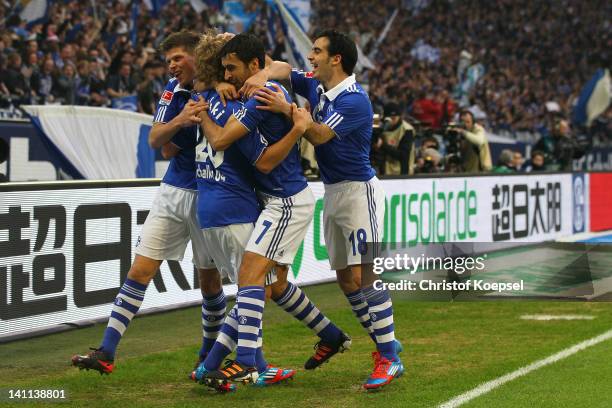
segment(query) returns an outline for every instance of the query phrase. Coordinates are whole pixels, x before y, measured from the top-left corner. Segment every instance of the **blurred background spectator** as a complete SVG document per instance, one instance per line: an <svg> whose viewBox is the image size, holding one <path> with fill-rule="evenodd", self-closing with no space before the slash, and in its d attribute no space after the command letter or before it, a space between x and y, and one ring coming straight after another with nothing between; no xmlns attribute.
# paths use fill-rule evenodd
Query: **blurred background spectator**
<svg viewBox="0 0 612 408"><path fill-rule="evenodd" d="M449 123L458 122L457 111L469 109L475 128L533 144L544 153L546 169L569 169L572 160L585 151L578 139L583 130L572 128L567 120L581 89L598 68L610 67L612 3L604 1L554 0L378 0L311 0L310 35L320 28L332 27L348 33L375 65L359 73L359 80L369 92L375 111L383 114L382 120L399 118L402 128L414 127L411 140L382 135L393 130L381 128L373 143L372 159L381 173L405 174L430 168L436 157L435 170L458 171L461 167L448 156L446 136ZM68 0L50 2L44 19L30 23L22 20L18 12L21 1L0 1L0 108L15 108L22 104L72 104L111 107L115 98L135 97L137 110L151 114L168 78L163 57L156 51L160 43L169 33L185 29L201 32L212 27L224 32L231 27L242 29L220 7L224 2L217 0L195 1L175 0L152 2L164 7L151 10L144 1L112 0L88 2ZM280 24L268 11L269 4L263 0L246 0L241 2L245 14L255 16L248 29L261 36L274 59L289 58ZM610 143L612 110L608 108L587 131L591 146ZM391 117L383 113L385 106L396 106L399 111ZM423 148L425 140L435 136L439 146ZM534 170L539 168L532 155L528 163ZM471 155L465 140L461 142L465 155ZM559 119L566 120L568 128L559 127ZM519 158L514 159L514 168L522 167ZM316 174L316 166L310 165L308 169ZM407 150L414 159L405 160Z"/></svg>

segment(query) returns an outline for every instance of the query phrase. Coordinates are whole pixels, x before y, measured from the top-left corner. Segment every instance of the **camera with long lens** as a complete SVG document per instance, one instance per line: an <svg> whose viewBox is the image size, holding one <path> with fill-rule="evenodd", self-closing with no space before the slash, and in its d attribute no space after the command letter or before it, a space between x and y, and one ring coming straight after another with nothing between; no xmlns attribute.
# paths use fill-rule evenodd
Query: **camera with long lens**
<svg viewBox="0 0 612 408"><path fill-rule="evenodd" d="M443 129L443 136L446 147L446 163L447 171L452 172L460 172L463 161L461 150L462 133L458 129L466 129L464 122L449 122Z"/></svg>

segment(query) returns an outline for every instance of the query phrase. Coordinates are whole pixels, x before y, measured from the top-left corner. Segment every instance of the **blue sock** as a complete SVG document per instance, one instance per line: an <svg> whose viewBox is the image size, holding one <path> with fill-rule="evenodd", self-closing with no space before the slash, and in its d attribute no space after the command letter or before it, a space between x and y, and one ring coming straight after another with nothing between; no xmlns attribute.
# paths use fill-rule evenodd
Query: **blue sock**
<svg viewBox="0 0 612 408"><path fill-rule="evenodd" d="M110 357L114 358L117 347L128 325L138 311L143 301L147 286L139 283L130 279L126 279L115 300L103 338L100 348Z"/></svg>
<svg viewBox="0 0 612 408"><path fill-rule="evenodd" d="M204 366L207 371L213 371L219 369L223 361L236 347L238 336L238 324L237 317L238 305L236 304L230 311L225 319L224 323L221 328L218 336L212 348L207 355L204 361Z"/></svg>
<svg viewBox="0 0 612 408"><path fill-rule="evenodd" d="M376 343L376 338L375 338L369 313L368 312L368 305L361 289L358 289L357 291L345 294L350 304L354 314L357 318L362 326L365 328L372 340Z"/></svg>
<svg viewBox="0 0 612 408"><path fill-rule="evenodd" d="M263 286L246 286L239 288L237 296L238 312L238 338L236 355L237 355L236 361L247 367L256 367L256 351L258 347L258 336L264 308L265 300L265 290Z"/></svg>
<svg viewBox="0 0 612 408"><path fill-rule="evenodd" d="M336 326L326 317L320 311L309 299L303 291L293 283L289 282L283 294L275 302L282 308L311 329L324 341L328 343L336 343L340 338L343 332Z"/></svg>
<svg viewBox="0 0 612 408"><path fill-rule="evenodd" d="M265 359L262 348L263 342L263 332L261 326L260 327L258 338L258 346L255 357L256 361L256 365L257 369L260 374L266 371L268 364L266 360Z"/></svg>
<svg viewBox="0 0 612 408"><path fill-rule="evenodd" d="M202 316L203 338L202 345L199 354L201 358L205 357L207 353L211 350L222 326L225 318L226 306L226 302L223 290L221 290L218 294L211 296L206 296L203 298L202 309Z"/></svg>
<svg viewBox="0 0 612 408"><path fill-rule="evenodd" d="M394 330L392 303L389 294L387 290L376 290L372 287L362 289L367 302L372 326L376 340L377 348L381 355L389 360L394 359L399 362L399 358L396 353Z"/></svg>

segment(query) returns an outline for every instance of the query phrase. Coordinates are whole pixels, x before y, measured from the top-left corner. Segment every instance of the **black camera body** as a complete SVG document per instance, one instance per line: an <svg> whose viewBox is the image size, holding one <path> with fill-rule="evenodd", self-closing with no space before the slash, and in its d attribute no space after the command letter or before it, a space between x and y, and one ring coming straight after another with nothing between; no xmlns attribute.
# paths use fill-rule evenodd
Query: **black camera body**
<svg viewBox="0 0 612 408"><path fill-rule="evenodd" d="M466 125L462 122L449 122L443 129L442 135L444 139L446 147L446 172L463 172L463 158L461 146L463 135L459 130L461 129L466 130Z"/></svg>

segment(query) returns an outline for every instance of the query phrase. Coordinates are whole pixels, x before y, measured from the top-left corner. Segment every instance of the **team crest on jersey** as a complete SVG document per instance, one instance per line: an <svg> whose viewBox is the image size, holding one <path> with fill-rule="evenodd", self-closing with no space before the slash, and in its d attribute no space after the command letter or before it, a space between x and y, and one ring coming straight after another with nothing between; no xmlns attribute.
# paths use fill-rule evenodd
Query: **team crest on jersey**
<svg viewBox="0 0 612 408"><path fill-rule="evenodd" d="M307 72L305 73L305 77L309 78L313 78L314 74L312 71Z"/></svg>
<svg viewBox="0 0 612 408"><path fill-rule="evenodd" d="M159 103L162 105L169 105L171 101L173 96L173 92L169 91L170 90L165 90L162 95Z"/></svg>

